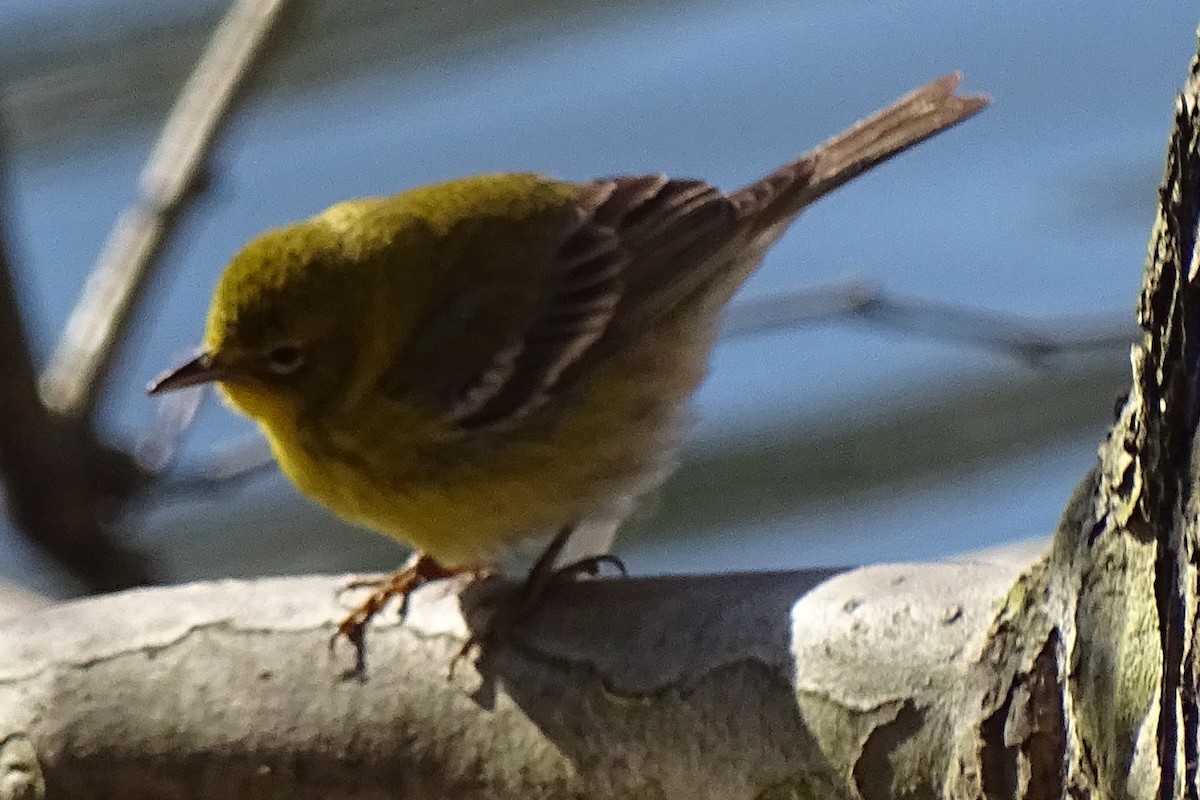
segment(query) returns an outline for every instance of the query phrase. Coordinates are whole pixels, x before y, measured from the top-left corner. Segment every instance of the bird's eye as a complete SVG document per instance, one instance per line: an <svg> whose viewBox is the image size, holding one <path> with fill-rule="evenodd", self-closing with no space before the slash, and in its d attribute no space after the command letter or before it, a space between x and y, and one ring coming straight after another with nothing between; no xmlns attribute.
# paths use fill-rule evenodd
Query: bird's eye
<svg viewBox="0 0 1200 800"><path fill-rule="evenodd" d="M271 372L280 375L286 375L295 372L302 364L304 360L304 353L298 345L292 344L283 344L275 347L267 353L266 365Z"/></svg>

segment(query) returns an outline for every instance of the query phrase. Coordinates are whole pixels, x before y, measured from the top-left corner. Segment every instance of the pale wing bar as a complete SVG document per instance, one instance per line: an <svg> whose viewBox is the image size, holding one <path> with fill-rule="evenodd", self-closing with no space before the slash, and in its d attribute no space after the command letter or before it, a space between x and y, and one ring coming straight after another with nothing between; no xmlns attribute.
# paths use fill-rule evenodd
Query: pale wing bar
<svg viewBox="0 0 1200 800"><path fill-rule="evenodd" d="M654 276L656 266L667 266L682 249L696 242L697 219L711 217L705 211L717 205L723 218L733 219L731 207L720 192L702 181L670 180L661 174L607 179L594 182L580 204L580 218L559 249L560 276L537 318L521 336L500 350L494 360L456 401L450 415L460 430L478 430L517 420L572 384L577 365L612 328L622 303L636 307L664 276Z"/></svg>

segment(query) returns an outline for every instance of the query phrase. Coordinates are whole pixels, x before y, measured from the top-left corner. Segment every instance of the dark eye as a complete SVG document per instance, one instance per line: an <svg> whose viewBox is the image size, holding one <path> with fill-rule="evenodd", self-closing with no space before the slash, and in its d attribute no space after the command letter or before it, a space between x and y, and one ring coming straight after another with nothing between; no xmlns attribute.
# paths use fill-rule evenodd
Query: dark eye
<svg viewBox="0 0 1200 800"><path fill-rule="evenodd" d="M266 358L266 365L269 371L278 375L286 375L294 372L303 364L304 354L300 347L294 344L283 344L275 347L268 352Z"/></svg>

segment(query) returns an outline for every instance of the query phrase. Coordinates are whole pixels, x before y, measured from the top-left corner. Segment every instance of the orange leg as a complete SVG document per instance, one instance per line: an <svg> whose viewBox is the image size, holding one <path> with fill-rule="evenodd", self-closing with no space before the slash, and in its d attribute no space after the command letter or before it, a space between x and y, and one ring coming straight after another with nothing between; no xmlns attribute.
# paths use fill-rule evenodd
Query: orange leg
<svg viewBox="0 0 1200 800"><path fill-rule="evenodd" d="M347 585L347 589L375 587L374 591L342 621L330 641L331 648L341 636L345 637L356 647L357 657L355 672L361 674L365 669L365 629L369 621L384 608L393 597L401 597L400 612L401 618L406 614L410 595L418 588L426 583L467 573L478 576L482 573L478 567L447 567L432 558L418 552L398 571L382 580L352 581Z"/></svg>

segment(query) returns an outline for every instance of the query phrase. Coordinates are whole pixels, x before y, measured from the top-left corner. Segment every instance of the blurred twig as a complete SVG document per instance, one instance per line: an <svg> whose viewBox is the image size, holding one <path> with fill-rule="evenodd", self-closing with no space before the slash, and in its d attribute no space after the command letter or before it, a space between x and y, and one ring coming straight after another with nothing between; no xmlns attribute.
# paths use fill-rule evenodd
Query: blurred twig
<svg viewBox="0 0 1200 800"><path fill-rule="evenodd" d="M148 564L142 557L112 539L104 524L118 499L135 493L144 483L144 475L128 455L99 442L84 425L56 416L43 405L37 394L36 373L21 315L15 277L0 214L0 395L4 402L4 413L0 414L0 472L7 509L13 520L27 535L91 590L101 591L147 582L152 575ZM3 176L0 172L0 205L4 201ZM0 145L0 171L4 163L4 151Z"/></svg>
<svg viewBox="0 0 1200 800"><path fill-rule="evenodd" d="M195 386L181 390L157 403L158 413L155 422L134 448L134 454L137 461L148 473L161 476L174 462L182 442L194 421L196 415L207 393L207 387Z"/></svg>
<svg viewBox="0 0 1200 800"><path fill-rule="evenodd" d="M168 462L175 448L141 454L144 465L126 452L105 446L95 436L91 417L129 324L171 231L199 187L207 156L234 102L287 4L287 0L235 0L186 84L141 175L139 200L121 215L100 256L41 381L40 394L19 307L13 273L0 238L0 397L4 397L5 413L0 415L0 473L10 514L21 530L92 590L109 590L151 581L153 575L146 559L113 541L104 525L139 495L153 475ZM166 437L177 441L193 411L182 407L169 414Z"/></svg>
<svg viewBox="0 0 1200 800"><path fill-rule="evenodd" d="M953 344L969 345L1004 354L1038 367L1052 357L1113 349L1132 343L1137 335L1136 328L1116 314L1109 320L1098 316L1084 320L1054 319L1040 322L953 304L897 296L867 282L850 281L746 302L732 308L727 316L724 333L727 337L750 336L814 325L845 321L860 321L900 332L918 335Z"/></svg>
<svg viewBox="0 0 1200 800"><path fill-rule="evenodd" d="M117 220L41 380L42 397L50 408L70 418L88 418L108 376L121 340L152 274L169 233L196 193L209 152L238 95L289 0L236 0L218 27L182 92L140 177L140 198Z"/></svg>
<svg viewBox="0 0 1200 800"><path fill-rule="evenodd" d="M276 471L277 463L266 441L257 435L246 438L218 445L210 459L198 467L185 470L178 475L164 477L155 485L153 496L147 499L157 502L168 502L175 499L193 499L202 495L212 495L238 488L255 479Z"/></svg>

